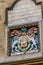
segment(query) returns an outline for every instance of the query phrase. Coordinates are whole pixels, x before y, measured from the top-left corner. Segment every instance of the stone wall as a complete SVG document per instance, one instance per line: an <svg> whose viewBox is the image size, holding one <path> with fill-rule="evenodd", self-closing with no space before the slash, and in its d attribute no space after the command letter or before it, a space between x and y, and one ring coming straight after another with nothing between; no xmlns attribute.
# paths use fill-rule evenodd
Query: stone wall
<svg viewBox="0 0 43 65"><path fill-rule="evenodd" d="M5 55L5 44L6 46L5 39L5 24L4 26L5 20L5 12L7 7L10 7L15 0L0 0L0 57L4 57ZM42 34L42 42L43 40L43 21L41 22L42 28L41 26L42 30L41 32ZM2 61L1 59L0 61ZM43 1L43 0L42 0L42 1Z"/></svg>
<svg viewBox="0 0 43 65"><path fill-rule="evenodd" d="M4 36L5 32L5 24L4 26L5 20L5 12L7 7L11 6L11 4L16 0L0 0L0 53L1 57L3 55L5 55L5 34Z"/></svg>

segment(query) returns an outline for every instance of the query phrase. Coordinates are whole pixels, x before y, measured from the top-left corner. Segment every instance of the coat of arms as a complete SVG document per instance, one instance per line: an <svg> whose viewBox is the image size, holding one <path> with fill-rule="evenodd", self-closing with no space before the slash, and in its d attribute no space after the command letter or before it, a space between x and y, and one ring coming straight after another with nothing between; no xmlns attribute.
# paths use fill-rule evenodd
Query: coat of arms
<svg viewBox="0 0 43 65"><path fill-rule="evenodd" d="M36 24L31 24L23 25L15 27L9 28L10 35L9 33L10 37L10 41L11 47L11 54L15 53L14 54L20 53L18 54L25 53L38 52L39 48L38 50L39 46L39 31L38 22L37 24L35 23Z"/></svg>

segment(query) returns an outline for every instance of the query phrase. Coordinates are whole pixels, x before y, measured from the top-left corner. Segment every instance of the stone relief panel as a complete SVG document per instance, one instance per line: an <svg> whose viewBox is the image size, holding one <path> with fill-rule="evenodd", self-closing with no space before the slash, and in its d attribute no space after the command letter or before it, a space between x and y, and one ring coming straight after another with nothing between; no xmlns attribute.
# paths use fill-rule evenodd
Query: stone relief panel
<svg viewBox="0 0 43 65"><path fill-rule="evenodd" d="M8 11L8 13L9 15L8 16L10 18L8 19L8 26L12 26L15 21L15 25L18 25L18 22L22 21L21 22L25 22L26 23L26 21L27 21L28 24L28 19L29 21L32 21L32 22L35 21L36 22L36 20L38 21L41 21L42 19L41 5L36 6L36 4L33 1L31 3L30 0L27 1L30 2L29 5L28 5L28 3L26 2L26 0L25 0L25 3L24 2L23 0L19 2L15 5L15 7L13 8L13 13L12 13L12 10L11 11ZM6 47L6 43L5 43L5 25L4 24L5 23L5 10L6 10L6 8L10 7L15 0L9 0L8 2L7 0L0 0L0 56L3 56L4 55L5 56L5 47ZM3 59L3 58L0 59L0 62L5 62L5 59L6 59L6 62L9 61L9 59L11 59L11 58L8 58L8 57L5 58ZM10 60L10 61L14 61L14 58L12 58L12 60ZM30 15L26 15L26 13ZM33 4L33 5L30 5L30 4ZM31 8L28 7L31 6ZM33 19L32 19L32 16L33 16ZM20 23L20 24L23 24L23 23ZM24 6L22 6L23 4ZM26 5L28 5L27 7ZM31 15L31 13L33 14ZM27 17L26 19L25 17ZM22 20L20 20L22 18ZM20 7L20 10L19 10ZM23 3L22 2L23 1ZM25 8L23 9L23 8ZM28 8L26 9L26 8ZM34 8L32 9L32 8ZM31 10L33 10L31 11ZM35 14L35 13L37 13ZM37 16L39 16L37 17ZM37 19L35 20L35 19ZM27 20L25 21L25 20ZM22 57L22 58L24 58ZM21 4L20 3L21 3ZM33 3L34 3L34 4ZM9 5L10 4L10 5ZM25 4L26 4L26 5ZM21 6L22 6L22 7ZM24 6L25 6L25 7ZM34 6L35 6L35 7ZM36 9L35 8L36 8ZM18 11L17 10L18 10ZM30 12L29 12L30 11ZM24 16L23 16L24 15ZM30 18L29 18L30 17ZM17 22L17 23L16 22ZM2 59L2 60L1 60Z"/></svg>
<svg viewBox="0 0 43 65"><path fill-rule="evenodd" d="M35 24L38 22L39 24L38 26L39 26L40 31L39 31L40 40L39 41L40 41L39 45L40 44L40 47L42 47L42 45L41 44L42 42L41 42L41 33L40 32L41 31L41 26L40 24L42 20L42 10L41 10L41 5L37 5L32 0L27 0L27 1L26 0L21 0L15 4L15 6L12 9L7 11L8 16L7 17L8 17L7 22L8 23L7 28L8 28L7 31L8 34L6 34L6 37L7 37L6 41L8 40L10 40L9 42L6 42L6 44L8 44L9 49L8 49L8 53L10 53L11 52L11 55L13 55L13 53L14 53L14 55L16 54L16 51L18 51L19 52L20 49L23 49L21 51L23 51L24 52L26 49L24 49L25 44L24 46L22 45L18 47L18 44L19 43L18 40L15 40L15 37L16 39L19 38L18 36L20 35L18 34L18 36L15 35L13 37L10 35L12 33L13 34L14 32L12 32L16 30L16 33L21 31L22 32L21 29L22 29L22 26L21 27L19 25L24 25L25 26L24 24L30 24L30 27L32 23L35 23ZM41 50L39 53L37 53L37 56L36 56L36 54L35 55L33 54L33 55L31 55L31 57L27 58L30 59L30 58L41 57L42 56L42 53L41 53L42 52L42 48L40 48ZM28 54L26 56L24 55L24 59L26 59L28 55L29 56L30 54ZM21 59L22 55L21 56L19 56L19 60L21 60L22 58ZM15 56L14 57L15 59L14 59L14 61L18 60L18 59L15 58ZM8 36L8 34L9 34L9 38L7 36ZM16 42L17 42L17 45L16 45ZM13 45L10 47L10 45ZM20 47L23 46L23 48ZM20 37L21 38L21 37L24 37L22 36ZM23 28L25 28L24 26ZM26 44L26 46L28 45ZM15 26L18 26L18 27ZM28 29L27 27L26 28ZM15 42L15 45L14 45ZM13 60L13 57L12 60ZM9 31L8 30L9 29ZM11 43L13 43L11 44ZM18 49L18 48L20 48ZM15 49L17 49L15 50ZM11 50L13 50L11 51ZM18 55L17 56L18 57ZM27 25L26 25L27 26ZM16 27L16 28L15 27ZM17 29L16 29L17 28ZM9 32L10 31L10 32ZM8 33L9 32L9 33ZM17 37L17 38L16 38ZM39 38L38 38L39 39ZM12 40L11 40L12 39ZM15 41L14 40L15 40ZM15 45L16 45L16 46ZM13 47L12 46L13 46ZM14 46L15 46L15 47ZM12 48L11 47L12 47ZM27 48L27 47L26 47ZM23 50L24 50L24 51ZM15 53L14 52L15 52ZM18 53L19 54L19 53ZM8 54L9 55L9 54ZM10 56L11 57L11 56ZM6 60L7 60L7 59Z"/></svg>

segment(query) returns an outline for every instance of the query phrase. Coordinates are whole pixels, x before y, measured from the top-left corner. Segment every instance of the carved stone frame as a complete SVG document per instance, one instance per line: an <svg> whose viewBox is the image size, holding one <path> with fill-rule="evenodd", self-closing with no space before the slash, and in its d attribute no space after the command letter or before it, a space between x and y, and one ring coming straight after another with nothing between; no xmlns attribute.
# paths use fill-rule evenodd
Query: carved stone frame
<svg viewBox="0 0 43 65"><path fill-rule="evenodd" d="M17 61L17 62L10 62L10 63L7 62L7 63L4 64L4 65L10 65L10 64L12 65L12 64L15 64L15 65L24 65L25 64L25 65L28 65L28 64L42 64L43 63L43 58L37 58L37 59L34 59L33 60L31 59L31 60L22 60L22 61ZM7 16L7 12L8 10L11 10L14 4L16 4L18 1L15 2L14 3L11 8L8 8L6 9L6 16ZM8 20L7 17L6 17L6 22L5 23L7 25L8 23L7 21ZM42 22L39 23L42 24ZM40 4L40 3L39 3ZM41 35L42 36L42 35ZM41 41L42 42L42 41ZM43 53L42 54L43 54ZM3 64L2 65L3 65Z"/></svg>
<svg viewBox="0 0 43 65"><path fill-rule="evenodd" d="M8 32L7 32L7 54L8 56L11 56L11 42L10 42L10 39L11 37L10 37L10 30L12 30L12 29L20 28L25 26L34 26L37 25L38 26L38 38L39 38L38 41L39 44L38 43L39 51L38 52L40 51L40 43L42 42L40 41L40 36L41 34L40 34L40 28L41 26L39 25L39 22L36 22L37 23L25 24L20 26L12 26L12 27L8 27ZM40 27L39 26L40 26Z"/></svg>

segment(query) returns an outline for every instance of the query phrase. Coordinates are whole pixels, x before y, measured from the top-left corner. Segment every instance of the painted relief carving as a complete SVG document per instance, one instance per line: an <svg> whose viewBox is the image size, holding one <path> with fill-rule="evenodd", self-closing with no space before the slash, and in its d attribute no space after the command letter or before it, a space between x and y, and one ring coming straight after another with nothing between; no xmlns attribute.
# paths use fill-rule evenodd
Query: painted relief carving
<svg viewBox="0 0 43 65"><path fill-rule="evenodd" d="M13 54L15 55L15 54L23 54L23 53L33 53L33 52L38 52L39 51L39 45L40 45L40 42L39 41L40 41L40 38L39 38L39 27L38 27L38 23L35 23L35 24L22 25L23 26L11 27L11 28L10 27L8 33L9 34L8 40L10 40L10 41L8 41L8 45L9 45L9 47L11 47L11 55L13 55ZM9 42L11 43L9 44ZM9 33L10 33L10 34ZM10 51L10 50L9 51Z"/></svg>

